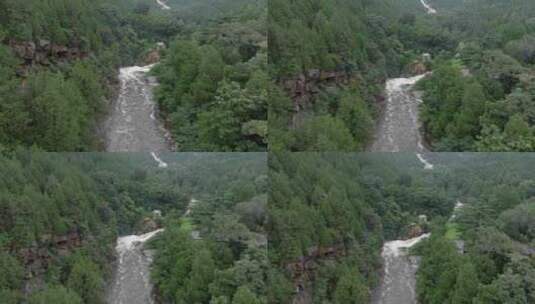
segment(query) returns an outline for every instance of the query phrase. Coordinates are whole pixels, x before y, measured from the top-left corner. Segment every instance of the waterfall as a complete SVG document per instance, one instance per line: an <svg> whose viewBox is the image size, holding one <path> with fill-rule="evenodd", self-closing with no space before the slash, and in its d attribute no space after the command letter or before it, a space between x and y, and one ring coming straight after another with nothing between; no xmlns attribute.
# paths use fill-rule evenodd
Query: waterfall
<svg viewBox="0 0 535 304"><path fill-rule="evenodd" d="M416 83L428 74L423 74L408 78L401 78L389 79L386 84L386 93L387 97L384 115L378 126L374 142L371 148L372 152L395 152L424 151L425 149L422 144L422 140L420 132L419 111L419 106L422 101L412 94L411 90Z"/></svg>
<svg viewBox="0 0 535 304"><path fill-rule="evenodd" d="M154 151L158 152L171 150L170 140L170 136L161 123L156 117L156 104L153 98L152 91L157 82L147 74L155 64L141 67L136 66L121 68L119 73L120 89L119 95L107 123L107 152L143 152Z"/></svg>
<svg viewBox="0 0 535 304"><path fill-rule="evenodd" d="M159 229L148 233L140 235L131 235L118 238L116 248L116 252L118 257L117 264L117 268L108 298L108 304L150 304L154 303L152 296L152 286L150 282L150 265L152 261L152 252L143 248L145 243L159 233L164 229Z"/></svg>
<svg viewBox="0 0 535 304"><path fill-rule="evenodd" d="M429 14L435 14L438 12L435 9L425 2L425 0L420 0L420 1L422 4L426 9L428 13Z"/></svg>
<svg viewBox="0 0 535 304"><path fill-rule="evenodd" d="M171 9L166 3L161 0L156 0L156 1L160 7L164 10L169 10Z"/></svg>

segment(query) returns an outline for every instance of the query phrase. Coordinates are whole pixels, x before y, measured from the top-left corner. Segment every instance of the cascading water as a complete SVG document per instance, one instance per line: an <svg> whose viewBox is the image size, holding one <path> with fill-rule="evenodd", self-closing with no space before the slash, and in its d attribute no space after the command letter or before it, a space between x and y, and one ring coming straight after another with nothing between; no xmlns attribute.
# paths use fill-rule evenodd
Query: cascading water
<svg viewBox="0 0 535 304"><path fill-rule="evenodd" d="M437 12L436 10L427 3L426 4L425 0L420 0L421 4L425 7L429 15L430 14L436 14Z"/></svg>
<svg viewBox="0 0 535 304"><path fill-rule="evenodd" d="M131 235L118 238L117 242L116 251L118 255L118 262L114 283L108 297L108 304L149 304L154 303L152 297L152 286L150 282L150 265L152 261L152 254L150 250L146 250L142 247L146 242L164 230L159 229L142 235Z"/></svg>
<svg viewBox="0 0 535 304"><path fill-rule="evenodd" d="M420 132L419 111L419 105L422 101L411 93L413 85L427 75L423 74L409 78L403 78L389 79L386 84L386 92L387 96L386 107L384 115L378 126L375 141L371 147L372 152L404 152L414 151L425 152Z"/></svg>
<svg viewBox="0 0 535 304"><path fill-rule="evenodd" d="M386 242L383 246L382 255L384 271L383 277L381 283L374 293L372 299L372 304L413 304L417 303L416 292L416 274L419 264L419 257L408 256L408 250L422 240L429 237L430 233L406 240L397 240ZM432 170L435 166L425 159L420 153L416 153L417 157L424 166L424 170ZM459 201L456 206L457 209L463 206Z"/></svg>
<svg viewBox="0 0 535 304"><path fill-rule="evenodd" d="M156 83L152 78L146 75L154 65L149 65L142 67L137 66L122 68L120 70L119 78L121 86L120 94L107 124L107 152L142 152L155 151L157 152L170 150L170 137L160 121L156 117L155 113L156 109L156 105L153 99L152 90Z"/></svg>
<svg viewBox="0 0 535 304"><path fill-rule="evenodd" d="M167 168L168 166L168 164L163 161L159 158L155 152L151 152L151 155L156 162L158 163L158 167L161 168Z"/></svg>
<svg viewBox="0 0 535 304"><path fill-rule="evenodd" d="M407 253L410 248L422 240L430 236L430 234L424 234L418 237L406 240L397 240L386 242L383 247L382 255L384 266L384 273L382 281L373 298L371 303L378 304L410 304L417 303L415 289L416 283L416 279L415 275L418 268L419 261L417 257L409 256Z"/></svg>
<svg viewBox="0 0 535 304"><path fill-rule="evenodd" d="M156 0L156 1L161 8L165 10L169 10L171 9L166 3L161 0Z"/></svg>
<svg viewBox="0 0 535 304"><path fill-rule="evenodd" d="M432 170L434 167L434 165L430 163L430 162L426 160L422 154L418 153L416 153L416 155L419 161L424 165L424 169L428 170Z"/></svg>
<svg viewBox="0 0 535 304"><path fill-rule="evenodd" d="M150 266L152 262L152 251L143 248L145 243L165 229L159 229L148 233L140 235L131 235L118 238L116 248L117 258L117 265L113 283L107 297L107 304L150 304L154 303L152 296L152 285L150 281ZM184 216L186 217L190 215L195 204L200 202L192 197L187 207ZM191 237L199 237L199 233L195 231L195 235Z"/></svg>
<svg viewBox="0 0 535 304"><path fill-rule="evenodd" d="M397 78L387 80L386 87L387 101L384 115L378 126L374 142L370 148L371 152L425 152L426 150L422 142L422 137L420 133L419 106L423 101L410 92L416 83L427 75L427 73L408 78ZM433 8L424 0L420 0L422 5L424 6L429 14L435 14L438 12Z"/></svg>

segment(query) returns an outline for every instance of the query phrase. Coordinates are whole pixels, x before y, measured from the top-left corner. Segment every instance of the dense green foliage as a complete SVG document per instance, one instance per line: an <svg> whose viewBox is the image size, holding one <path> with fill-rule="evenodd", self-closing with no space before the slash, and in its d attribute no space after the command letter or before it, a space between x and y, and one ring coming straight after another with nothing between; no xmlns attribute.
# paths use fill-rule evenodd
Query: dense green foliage
<svg viewBox="0 0 535 304"><path fill-rule="evenodd" d="M163 300L170 303L265 303L267 262L267 242L264 234L267 182L265 154L236 154L241 156L223 156L232 160L222 161L220 157L213 158L219 165L209 164L195 167L195 171L189 174L188 180L198 183L196 191L202 194L198 202L192 203L189 214L177 213L168 216L165 224L166 230L152 244L158 250L154 260L152 278Z"/></svg>
<svg viewBox="0 0 535 304"><path fill-rule="evenodd" d="M425 91L421 118L424 124L425 136L433 149L440 151L533 151L533 116L533 76L535 28L532 16L535 11L534 1L522 0L511 3L498 0L476 0L472 1L438 0L429 2L438 9L438 14L426 14L420 1L347 1L341 0L319 1L275 1L271 4L269 13L270 67L271 77L278 84L270 98L270 144L274 150L364 150L369 143L375 120L380 114L385 78L413 73L419 54L430 53L434 60L426 65L435 72L419 86ZM337 73L337 78L327 78L328 72ZM318 72L323 73L319 78L311 76Z"/></svg>
<svg viewBox="0 0 535 304"><path fill-rule="evenodd" d="M535 53L533 41L535 26L532 18L535 8L533 1L525 0L508 3L502 1L484 0L465 2L445 0L437 0L434 4L445 6L435 20L436 25L447 30L454 38L459 46L443 53L435 63L433 75L421 85L425 92L422 119L425 125L425 129L434 149L444 151L532 151L534 147L533 119L535 90L533 86L533 68ZM457 60L450 60L455 56Z"/></svg>
<svg viewBox="0 0 535 304"><path fill-rule="evenodd" d="M276 153L270 157L270 188L268 237L269 241L269 260L274 269L269 278L272 289L269 294L271 303L290 303L293 297L308 299L312 303L366 303L370 301L371 290L376 286L380 277L380 253L384 239L394 239L407 235L410 222L417 222L418 214L425 214L431 219L447 215L451 210L453 202L442 182L431 174L420 169L417 160L412 155L365 155L328 153L324 154L304 153ZM295 289L302 289L296 295ZM327 256L321 252L330 252Z"/></svg>
<svg viewBox="0 0 535 304"><path fill-rule="evenodd" d="M422 15L423 9L419 1L392 1L388 0L374 1L320 0L310 1L306 0L292 1L275 0L270 3L269 18L270 76L279 84L270 97L270 144L274 150L345 150L363 150L370 141L375 119L379 115L381 98L386 78L410 72L409 66L423 52L452 48L454 44L449 34L438 28ZM288 96L293 89L285 86L289 82L291 87L297 86L298 75L304 75L308 81L305 94L309 98L302 104L296 105L297 101ZM310 81L309 72L335 72L346 81L321 78L317 81Z"/></svg>
<svg viewBox="0 0 535 304"><path fill-rule="evenodd" d="M417 293L421 303L531 303L534 299L534 212L533 201L535 181L532 168L535 160L534 155L510 154L436 154L429 157L436 167L432 170L424 170L414 155L406 154L276 153L270 157L270 191L268 235L270 264L273 268L268 278L273 290L268 294L272 303L288 303L296 299L310 303L366 303L370 301L371 290L378 284L381 265L380 252L384 240L404 238L409 235L414 224L431 233L431 238L420 243L413 253L423 256L417 276ZM454 203L459 200L465 204L454 212L455 217L451 217ZM463 254L458 250L459 240L464 242ZM422 214L427 216L428 222L419 220Z"/></svg>
<svg viewBox="0 0 535 304"><path fill-rule="evenodd" d="M223 1L218 4L227 13L200 21L196 26L189 25L172 43L165 59L155 70L160 85L156 91L156 97L180 150L223 151L258 151L265 150L267 146L267 86L269 82L266 70L267 60L266 13L267 8L266 1L251 1L237 9L235 1ZM211 9L201 14L210 16Z"/></svg>
<svg viewBox="0 0 535 304"><path fill-rule="evenodd" d="M0 143L8 149L18 145L36 146L49 151L81 151L102 149L99 135L96 131L106 109L107 101L113 98L113 86L116 80L116 69L120 66L134 63L150 43L177 33L176 19L169 17L163 18L161 14L131 8L133 0L94 1L84 0L22 1L4 0L0 4Z"/></svg>
<svg viewBox="0 0 535 304"><path fill-rule="evenodd" d="M452 227L451 222L445 226L443 222L437 223L430 240L420 243L418 252L423 258L418 274L417 292L422 303L532 303L535 299L535 261L533 257L535 247L534 236L535 211L534 197L535 176L531 169L535 161L532 155L510 154L471 157L472 164L463 168L459 166L454 171L458 191L465 206L456 212L456 216L453 220L455 229L460 233L454 240L447 238L445 227ZM454 242L464 241L464 250L460 253Z"/></svg>
<svg viewBox="0 0 535 304"><path fill-rule="evenodd" d="M217 296L232 298L239 286L241 296L247 296L247 290L260 299L265 292L262 272L266 270L265 247L255 247L253 241L261 237L263 222L263 212L267 182L265 154L173 154L161 156L170 166L166 169L160 169L149 154L49 154L17 150L10 155L0 157L0 294L3 303L19 303L24 300L33 303L104 303L105 282L110 281L116 236L145 230L144 224L156 208L167 217L162 223L168 231L163 237L174 240L185 227L176 222L177 214L183 214L192 196L202 199L195 209L192 221L203 236L203 241L194 241L187 232L186 239L176 247L174 241L156 243L157 256L181 255L181 246L187 246L190 255L202 260L184 261L183 266L199 270L191 284L197 284L197 290L205 291L208 283L203 275L211 272L216 283L220 275L223 284L236 281L217 292ZM158 288L168 286L178 289L185 286L175 285L177 277L170 278L162 275L156 280ZM228 234L228 246L217 242L219 235L227 235L228 229L235 232L235 236ZM227 256L211 266L207 260L224 252ZM204 295L193 292L192 299L204 299ZM257 268L259 276L250 275ZM189 280L189 274L181 279ZM210 241L210 234L215 240Z"/></svg>

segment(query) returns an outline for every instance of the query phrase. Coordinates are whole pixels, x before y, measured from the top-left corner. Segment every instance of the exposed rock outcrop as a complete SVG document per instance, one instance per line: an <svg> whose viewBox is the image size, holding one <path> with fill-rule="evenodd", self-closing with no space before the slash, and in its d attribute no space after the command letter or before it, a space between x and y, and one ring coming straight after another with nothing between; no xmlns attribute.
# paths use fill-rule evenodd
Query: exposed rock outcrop
<svg viewBox="0 0 535 304"><path fill-rule="evenodd" d="M408 67L409 73L412 75L420 75L426 73L428 70L426 66L423 62L419 61L415 61L408 65Z"/></svg>
<svg viewBox="0 0 535 304"><path fill-rule="evenodd" d="M415 238L421 236L424 232L423 228L420 225L416 224L411 224L409 227L407 235L407 239L410 239Z"/></svg>
<svg viewBox="0 0 535 304"><path fill-rule="evenodd" d="M333 87L340 87L348 84L356 77L353 74L344 70L334 71L322 71L318 69L312 69L293 77L280 79L279 82L293 102L293 107L294 113L292 121L292 128L298 128L300 120L299 115L307 109L311 108L316 97L324 88Z"/></svg>
<svg viewBox="0 0 535 304"><path fill-rule="evenodd" d="M144 63L148 65L156 63L160 61L162 52L166 47L165 43L161 42L158 42L155 48L151 49L144 57Z"/></svg>
<svg viewBox="0 0 535 304"><path fill-rule="evenodd" d="M160 228L156 220L152 218L148 217L147 217L145 218L144 218L142 223L141 226L141 232L143 233L147 233L158 229L159 228Z"/></svg>
<svg viewBox="0 0 535 304"><path fill-rule="evenodd" d="M286 271L290 273L296 292L295 296L292 302L294 304L299 304L310 303L311 293L308 284L314 280L314 272L319 267L319 263L335 259L338 257L345 256L347 253L346 249L342 244L337 246L326 247L314 246L308 249L306 256L302 256L297 260L290 263L286 264Z"/></svg>
<svg viewBox="0 0 535 304"><path fill-rule="evenodd" d="M144 63L148 65L153 64L159 62L161 58L160 53L158 50L153 50L148 53L147 54L145 57Z"/></svg>
<svg viewBox="0 0 535 304"><path fill-rule="evenodd" d="M56 44L44 39L40 39L37 43L32 41L21 41L13 39L8 41L8 45L16 56L23 59L23 63L18 72L19 76L26 76L30 67L41 65L45 66L77 59L82 59L87 57L88 53L83 51L78 47L72 47Z"/></svg>
<svg viewBox="0 0 535 304"><path fill-rule="evenodd" d="M67 256L77 248L81 247L83 243L82 234L78 231L71 231L63 235L55 236L48 234L43 234L38 241L34 242L31 246L25 248L19 249L16 253L23 265L26 271L23 291L28 294L43 287L44 282L43 277L54 256Z"/></svg>

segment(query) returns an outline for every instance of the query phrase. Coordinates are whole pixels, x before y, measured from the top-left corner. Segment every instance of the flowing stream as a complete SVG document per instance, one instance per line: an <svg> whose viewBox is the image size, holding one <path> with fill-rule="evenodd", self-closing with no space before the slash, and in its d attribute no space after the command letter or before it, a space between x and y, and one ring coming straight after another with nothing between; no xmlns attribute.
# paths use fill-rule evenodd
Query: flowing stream
<svg viewBox="0 0 535 304"><path fill-rule="evenodd" d="M417 303L416 290L416 274L419 264L419 257L409 256L408 252L410 248L422 240L429 237L430 233L406 240L395 240L386 242L383 246L382 253L384 272L381 283L372 296L372 304L413 304ZM422 154L416 153L417 157L424 166L425 170L432 170L435 166L425 159ZM456 209L463 204L457 203Z"/></svg>
<svg viewBox="0 0 535 304"><path fill-rule="evenodd" d="M422 143L422 137L420 132L421 124L419 120L419 105L423 102L420 98L414 95L412 91L413 86L428 74L423 74L407 78L396 78L387 80L386 87L386 93L387 97L384 115L379 123L375 136L375 140L370 148L371 152L425 152L426 150ZM438 12L433 8L424 0L419 0L429 14L435 14Z"/></svg>
<svg viewBox="0 0 535 304"><path fill-rule="evenodd" d="M415 287L416 285L416 272L418 268L419 261L418 257L411 256L407 255L408 250L422 240L430 236L430 234L424 234L418 237L406 240L397 240L386 242L383 246L382 255L384 266L384 273L382 281L372 301L375 304L410 304L417 303Z"/></svg>
<svg viewBox="0 0 535 304"><path fill-rule="evenodd" d="M158 163L158 167L161 168L167 168L168 166L168 164L161 160L155 152L151 152L151 155L156 162Z"/></svg>
<svg viewBox="0 0 535 304"><path fill-rule="evenodd" d="M108 304L150 304L154 303L152 296L152 286L150 282L150 265L152 261L152 252L143 248L145 243L159 233L164 229L159 229L148 233L140 235L131 235L118 238L117 243L116 250L118 257L118 263L114 282L108 297Z"/></svg>
<svg viewBox="0 0 535 304"><path fill-rule="evenodd" d="M423 74L408 78L401 78L389 79L386 84L386 93L387 97L385 111L381 121L379 123L375 137L375 140L371 147L371 152L425 152L426 150L422 143L422 137L420 133L419 109L419 105L422 101L412 93L413 85L427 75Z"/></svg>
<svg viewBox="0 0 535 304"><path fill-rule="evenodd" d="M420 0L421 4L425 7L429 15L430 14L436 14L437 12L436 10L427 3L426 4L425 0Z"/></svg>
<svg viewBox="0 0 535 304"><path fill-rule="evenodd" d="M116 271L114 275L114 280L107 297L107 304L153 304L152 291L153 286L150 281L150 266L152 262L153 254L152 250L145 249L144 244L165 229L159 229L142 235L129 235L118 238L116 247L117 261ZM200 201L192 198L187 207L184 216L190 216L193 207Z"/></svg>
<svg viewBox="0 0 535 304"><path fill-rule="evenodd" d="M161 8L165 10L169 10L171 9L164 1L160 0L156 0L156 1Z"/></svg>
<svg viewBox="0 0 535 304"><path fill-rule="evenodd" d="M147 74L154 65L150 65L142 67L137 66L121 68L119 76L120 84L120 93L107 124L107 152L144 152L153 151L158 152L171 150L170 137L160 120L157 119L156 114L157 108L152 95L152 90L156 83L153 77L149 77Z"/></svg>

